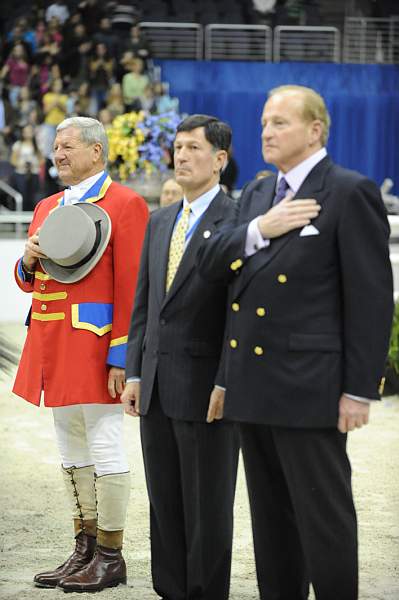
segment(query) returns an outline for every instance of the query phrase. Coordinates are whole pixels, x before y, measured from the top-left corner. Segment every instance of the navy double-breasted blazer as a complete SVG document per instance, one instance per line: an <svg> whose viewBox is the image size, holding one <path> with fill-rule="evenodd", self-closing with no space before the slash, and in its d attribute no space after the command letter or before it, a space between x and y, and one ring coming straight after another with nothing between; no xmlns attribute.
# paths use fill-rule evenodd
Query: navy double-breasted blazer
<svg viewBox="0 0 399 600"><path fill-rule="evenodd" d="M309 173L295 198L315 198L322 207L319 216L304 230L297 229L271 241L270 246L249 257L244 256L247 225L256 216L264 213L271 207L277 181L274 176L250 183L243 192L238 216L234 227L207 240L199 255L200 270L209 281L230 281L230 294L226 342L224 348L226 386L225 416L239 421L298 427L328 427L337 425L339 397L345 393L377 400L389 342L393 305L392 273L388 250L389 227L383 201L376 185L358 173L341 168L326 157Z"/></svg>

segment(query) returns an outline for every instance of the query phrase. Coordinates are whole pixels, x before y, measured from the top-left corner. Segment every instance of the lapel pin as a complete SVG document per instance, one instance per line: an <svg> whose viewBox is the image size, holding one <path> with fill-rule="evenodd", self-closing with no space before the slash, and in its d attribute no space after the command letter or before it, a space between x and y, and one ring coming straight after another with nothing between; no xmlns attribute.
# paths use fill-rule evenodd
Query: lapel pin
<svg viewBox="0 0 399 600"><path fill-rule="evenodd" d="M203 237L206 239L208 239L211 235L211 231L207 230L206 229L203 233Z"/></svg>

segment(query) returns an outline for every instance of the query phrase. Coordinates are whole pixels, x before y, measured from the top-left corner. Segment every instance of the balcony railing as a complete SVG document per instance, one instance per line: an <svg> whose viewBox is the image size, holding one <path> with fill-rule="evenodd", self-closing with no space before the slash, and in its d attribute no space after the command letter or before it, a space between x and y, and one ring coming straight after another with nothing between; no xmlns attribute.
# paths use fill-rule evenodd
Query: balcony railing
<svg viewBox="0 0 399 600"><path fill-rule="evenodd" d="M274 62L289 61L332 62L340 62L341 49L340 44L340 33L338 29L334 27L292 26L279 26L274 29L273 50Z"/></svg>
<svg viewBox="0 0 399 600"><path fill-rule="evenodd" d="M362 63L399 64L399 17L383 18L357 18L347 17L345 20L343 54L343 62L350 63Z"/></svg>
<svg viewBox="0 0 399 600"><path fill-rule="evenodd" d="M263 25L240 25L218 24L210 24L205 27L205 60L239 60L272 61L272 31L270 27Z"/></svg>
<svg viewBox="0 0 399 600"><path fill-rule="evenodd" d="M200 24L190 23L148 22L141 22L140 27L149 43L154 57L164 59L170 58L177 59L182 59L201 60L203 57L203 28Z"/></svg>
<svg viewBox="0 0 399 600"><path fill-rule="evenodd" d="M342 41L340 29L333 27L293 26L279 26L273 29L264 25L211 24L204 26L197 23L143 22L140 25L151 47L154 58L166 59L217 60L274 61L341 62L392 64L399 64L399 17L391 17L387 19L371 19L346 17Z"/></svg>

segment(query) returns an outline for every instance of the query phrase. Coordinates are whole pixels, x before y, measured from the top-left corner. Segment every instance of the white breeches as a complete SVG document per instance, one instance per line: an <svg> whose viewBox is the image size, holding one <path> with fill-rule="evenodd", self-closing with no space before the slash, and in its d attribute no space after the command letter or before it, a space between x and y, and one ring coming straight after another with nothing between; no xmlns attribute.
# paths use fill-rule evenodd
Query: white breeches
<svg viewBox="0 0 399 600"><path fill-rule="evenodd" d="M110 474L128 472L129 468L123 444L123 420L124 410L121 404L81 404L76 405L53 408L53 413L56 435L62 462L64 468L94 465L95 471L98 476Z"/></svg>

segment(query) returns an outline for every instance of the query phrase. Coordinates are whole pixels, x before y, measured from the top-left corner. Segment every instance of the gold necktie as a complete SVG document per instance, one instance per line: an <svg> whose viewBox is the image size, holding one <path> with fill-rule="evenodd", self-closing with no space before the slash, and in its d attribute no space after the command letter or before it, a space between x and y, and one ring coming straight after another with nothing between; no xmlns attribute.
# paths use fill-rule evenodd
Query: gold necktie
<svg viewBox="0 0 399 600"><path fill-rule="evenodd" d="M168 291L172 283L184 252L185 244L185 238L189 223L190 207L188 204L183 210L180 220L176 226L172 236L170 245L166 283L166 291Z"/></svg>

